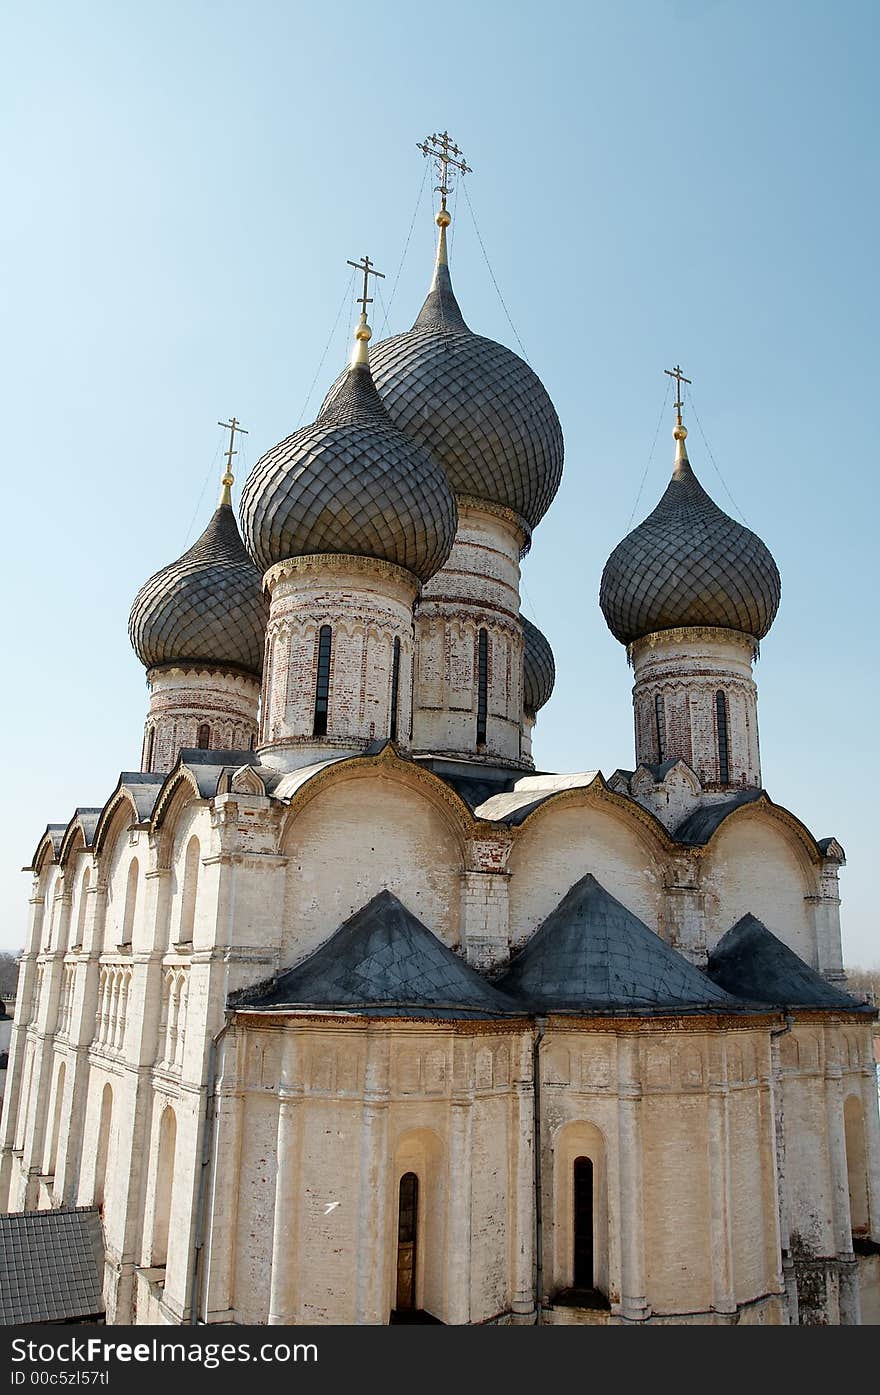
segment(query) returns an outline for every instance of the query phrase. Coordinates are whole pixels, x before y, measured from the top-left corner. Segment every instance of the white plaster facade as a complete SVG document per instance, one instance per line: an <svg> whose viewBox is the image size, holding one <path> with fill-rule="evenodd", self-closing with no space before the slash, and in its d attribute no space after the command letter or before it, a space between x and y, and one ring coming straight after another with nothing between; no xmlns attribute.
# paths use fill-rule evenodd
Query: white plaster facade
<svg viewBox="0 0 880 1395"><path fill-rule="evenodd" d="M473 815L445 782L387 746L381 752L327 763L286 801L254 792L249 768L225 776L226 792L208 796L185 766L165 779L146 822L125 786L107 804L92 841L46 835L36 857L31 930L22 965L2 1137L3 1203L10 1208L101 1202L104 1211L108 1320L185 1323L194 1311L211 1322L387 1322L393 1306L397 1192L402 1172L419 1176L421 1204L416 1284L419 1305L445 1323L534 1322L539 1305L543 1322L851 1322L877 1298L868 1281L872 1257L855 1258L852 1241L879 1238L880 1143L870 1019L824 1012L730 1018L558 1018L481 1022L404 1021L308 1010L259 1015L226 1007L229 994L304 958L379 889L387 886L445 943L480 966L505 961L586 869L667 941L704 947L742 910L729 867L748 857L748 836L761 846L777 899L750 903L814 967L830 952L802 934L828 870L794 819L768 803L745 805L729 816L704 848L678 848L658 820L600 779L559 789L513 827ZM584 1155L593 1161L596 1286L609 1306L586 1308L555 1300L571 1286L572 1160ZM201 1148L210 1156L198 1233ZM536 1199L540 1199L541 1264L536 1265Z"/></svg>

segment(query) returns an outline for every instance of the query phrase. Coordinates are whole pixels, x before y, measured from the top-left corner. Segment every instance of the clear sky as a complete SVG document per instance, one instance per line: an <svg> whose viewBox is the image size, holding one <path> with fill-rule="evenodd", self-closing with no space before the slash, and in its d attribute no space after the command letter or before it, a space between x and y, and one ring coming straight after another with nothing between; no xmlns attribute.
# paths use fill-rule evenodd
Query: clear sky
<svg viewBox="0 0 880 1395"><path fill-rule="evenodd" d="M543 768L611 770L632 764L631 671L597 610L598 579L610 549L660 498L672 464L671 410L650 453L668 382L661 371L679 361L694 381L693 402L718 468L741 513L773 550L783 578L782 607L757 665L764 785L819 836L837 835L849 854L842 877L845 957L880 963L876 902L877 468L877 74L880 9L875 0L613 0L332 3L20 0L3 8L2 388L5 501L2 857L0 947L22 944L29 879L20 874L47 822L66 822L76 805L102 805L123 769L137 769L147 689L125 633L130 602L147 575L178 556L208 522L219 484L220 418L235 413L249 429L244 466L297 426L328 339L306 421L345 359L354 302L333 326L349 280L346 260L368 252L387 275L374 327L408 328L428 286L435 232L418 140L446 126L474 166L467 190L487 254L515 329L556 404L567 440L564 483L524 565L525 610L548 634L557 656L557 691L537 724L536 759ZM463 195L458 196L452 245L453 281L470 326L517 347ZM690 460L717 503L734 511L692 415ZM421 188L423 193L395 294L390 298Z"/></svg>

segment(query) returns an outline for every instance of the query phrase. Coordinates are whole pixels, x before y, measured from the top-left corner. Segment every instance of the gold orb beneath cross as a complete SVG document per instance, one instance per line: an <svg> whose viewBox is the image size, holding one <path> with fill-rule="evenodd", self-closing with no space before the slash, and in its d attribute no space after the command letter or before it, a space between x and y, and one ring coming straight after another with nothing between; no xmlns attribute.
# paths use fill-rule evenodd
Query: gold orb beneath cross
<svg viewBox="0 0 880 1395"><path fill-rule="evenodd" d="M444 228L450 226L452 219L447 209L441 209L436 216L436 222L438 226Z"/></svg>

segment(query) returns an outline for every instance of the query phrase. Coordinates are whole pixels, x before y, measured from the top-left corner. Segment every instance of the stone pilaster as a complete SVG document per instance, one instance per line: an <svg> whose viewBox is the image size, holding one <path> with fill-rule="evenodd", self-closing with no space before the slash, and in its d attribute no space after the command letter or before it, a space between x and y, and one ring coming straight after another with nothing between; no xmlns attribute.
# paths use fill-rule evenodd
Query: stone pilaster
<svg viewBox="0 0 880 1395"><path fill-rule="evenodd" d="M301 1201L297 1184L302 1156L302 1084L297 1037L289 1031L284 1039L278 1117L276 1156L276 1181L272 1244L271 1276L268 1321L270 1325L285 1325L296 1322L297 1306L297 1280L300 1272L298 1238Z"/></svg>
<svg viewBox="0 0 880 1395"><path fill-rule="evenodd" d="M618 1158L619 1174L621 1286L620 1313L625 1320L642 1321L651 1315L646 1296L645 1238L643 1191L642 1181L643 1171L641 1115L642 1092L639 1068L639 1042L636 1036L620 1036L618 1044Z"/></svg>
<svg viewBox="0 0 880 1395"><path fill-rule="evenodd" d="M388 1237L389 1168L388 1123L390 1083L390 1043L388 1031L381 1027L370 1031L367 1040L362 1113L359 1230L360 1242L357 1255L356 1320L358 1324L383 1325L388 1322L389 1302L387 1283L388 1267Z"/></svg>

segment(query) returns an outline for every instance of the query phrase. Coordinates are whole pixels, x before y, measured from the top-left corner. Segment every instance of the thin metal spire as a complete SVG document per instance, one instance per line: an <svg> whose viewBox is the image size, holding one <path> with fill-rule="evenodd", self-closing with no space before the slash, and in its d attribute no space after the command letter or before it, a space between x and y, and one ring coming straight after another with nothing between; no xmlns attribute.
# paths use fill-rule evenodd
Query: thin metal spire
<svg viewBox="0 0 880 1395"><path fill-rule="evenodd" d="M348 259L347 264L363 272L363 293L355 299L361 306L361 314L355 337L356 341L351 360L351 366L367 365L369 361L367 347L372 334L367 317L367 306L373 302L373 298L368 296L369 282L370 275L385 280L385 274L378 272L369 257L366 255L357 262Z"/></svg>
<svg viewBox="0 0 880 1395"><path fill-rule="evenodd" d="M217 422L220 426L230 431L229 448L224 452L226 459L226 469L221 481L221 492L219 506L232 505L231 488L234 482L232 463L233 457L239 453L234 447L235 434L249 434L247 430L240 425L237 418L233 417L227 422Z"/></svg>
<svg viewBox="0 0 880 1395"><path fill-rule="evenodd" d="M676 465L679 461L687 460L685 441L687 437L687 428L683 425L682 416L683 399L681 393L682 384L691 385L692 380L684 376L681 367L677 364L673 370L663 370L666 374L676 380L677 388L676 399L673 405L676 412L676 424L673 431L673 437L676 442Z"/></svg>
<svg viewBox="0 0 880 1395"><path fill-rule="evenodd" d="M447 131L433 134L417 145L425 157L433 159L440 183L434 189L441 194L441 205L435 219L440 229L437 257L438 265L447 265L446 229L451 222L451 216L447 208L447 198L450 191L450 170L456 171L463 176L473 170L465 161L462 150L452 140Z"/></svg>

